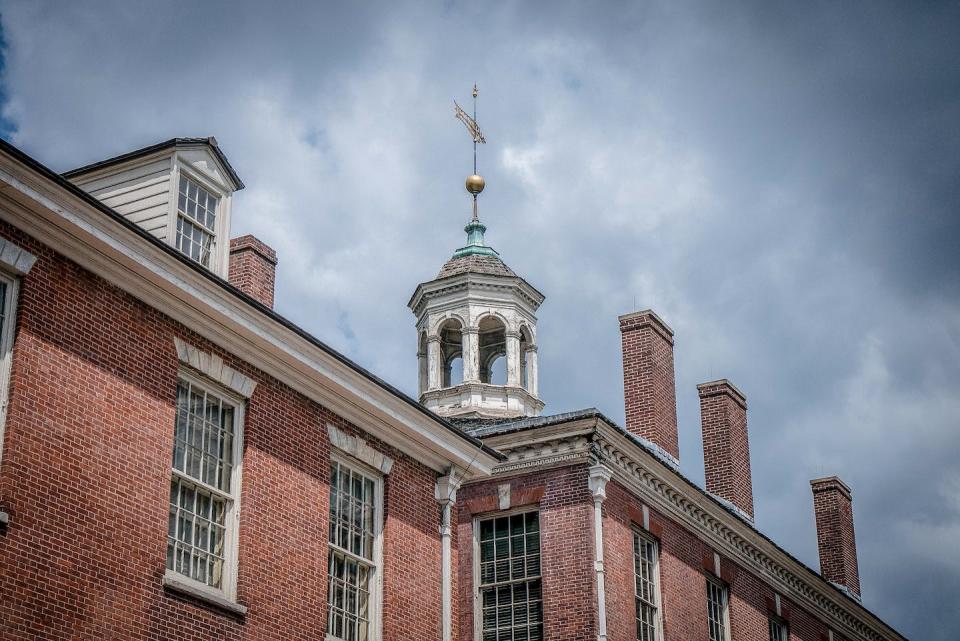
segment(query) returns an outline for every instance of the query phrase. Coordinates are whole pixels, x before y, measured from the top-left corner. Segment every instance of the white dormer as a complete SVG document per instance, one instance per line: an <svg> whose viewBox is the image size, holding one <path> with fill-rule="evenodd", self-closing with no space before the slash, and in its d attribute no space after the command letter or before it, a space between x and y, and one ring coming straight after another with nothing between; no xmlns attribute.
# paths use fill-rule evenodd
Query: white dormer
<svg viewBox="0 0 960 641"><path fill-rule="evenodd" d="M244 186L213 138L178 138L66 172L65 177L156 237L175 247L187 256L225 279L228 275L231 196Z"/></svg>

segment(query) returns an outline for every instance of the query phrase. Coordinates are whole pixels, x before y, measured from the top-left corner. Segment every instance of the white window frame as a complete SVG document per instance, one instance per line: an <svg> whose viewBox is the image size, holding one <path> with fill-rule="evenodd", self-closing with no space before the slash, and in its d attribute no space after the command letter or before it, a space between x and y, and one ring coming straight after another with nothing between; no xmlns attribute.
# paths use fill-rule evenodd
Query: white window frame
<svg viewBox="0 0 960 641"><path fill-rule="evenodd" d="M788 622L782 618L771 613L768 617L768 626L770 634L770 641L789 641L790 635ZM774 639L774 628L779 628L782 636L778 639Z"/></svg>
<svg viewBox="0 0 960 641"><path fill-rule="evenodd" d="M481 514L474 517L473 522L473 552L472 565L474 636L475 641L482 641L482 602L480 586L480 524L484 521L530 513L538 513L540 562L541 601L544 601L543 588L543 528L542 511L539 505L525 505L517 508ZM544 607L541 624L546 629L546 611Z"/></svg>
<svg viewBox="0 0 960 641"><path fill-rule="evenodd" d="M230 483L231 491L227 493L184 474L175 469L171 462L170 471L170 478L180 478L212 494L226 498L227 502L225 517L224 567L220 589L210 586L170 568L166 568L165 583L185 586L189 591L210 597L216 601L223 599L236 604L238 568L239 528L242 468L243 434L245 411L245 403L243 399L225 388L212 382L182 367L178 372L177 382L183 381L214 395L231 404L234 409L233 466ZM172 426L175 439L176 420Z"/></svg>
<svg viewBox="0 0 960 641"><path fill-rule="evenodd" d="M13 348L17 318L17 306L20 278L10 274L4 270L0 270L0 280L6 287L2 309L6 311L4 322L0 336L0 461L2 461L7 411L9 403L9 387L12 370Z"/></svg>
<svg viewBox="0 0 960 641"><path fill-rule="evenodd" d="M332 451L328 465L336 463L351 470L372 481L374 485L373 567L369 598L370 622L368 641L380 641L382 637L383 558L384 500L384 474L380 471L354 457L344 453ZM329 564L331 545L328 532L325 548L327 563L327 593L325 603L328 616L330 605L329 582L330 569ZM323 625L325 641L342 641L341 639L326 632L327 620L324 616ZM352 557L357 556L337 546L337 551ZM329 526L329 516L334 506L330 505L328 509L327 521ZM362 559L365 564L370 562L366 559Z"/></svg>
<svg viewBox="0 0 960 641"><path fill-rule="evenodd" d="M711 641L730 641L730 627L729 604L730 599L729 586L725 583L712 577L708 576L706 580L708 586L712 585L719 590L723 600L721 614L723 619L722 624L722 628L723 638L719 640L714 640L710 637L709 622L709 617L710 603L709 594L707 594L708 622L708 639Z"/></svg>
<svg viewBox="0 0 960 641"><path fill-rule="evenodd" d="M658 540L637 527L632 527L633 536L647 542L653 546L653 554L654 558L651 570L653 587L653 592L655 599L654 606L656 611L654 621L654 641L660 641L662 638L662 601L660 581L660 548ZM634 588L636 584L636 568L634 564ZM635 594L635 603L640 600L640 596Z"/></svg>
<svg viewBox="0 0 960 641"><path fill-rule="evenodd" d="M175 156L169 195L170 201L167 235L168 243L178 251L177 224L179 216L179 185L181 177L194 182L217 198L213 244L209 264L206 268L226 279L229 259L228 219L230 214L228 192L220 185L199 171L190 167L189 163L179 156Z"/></svg>

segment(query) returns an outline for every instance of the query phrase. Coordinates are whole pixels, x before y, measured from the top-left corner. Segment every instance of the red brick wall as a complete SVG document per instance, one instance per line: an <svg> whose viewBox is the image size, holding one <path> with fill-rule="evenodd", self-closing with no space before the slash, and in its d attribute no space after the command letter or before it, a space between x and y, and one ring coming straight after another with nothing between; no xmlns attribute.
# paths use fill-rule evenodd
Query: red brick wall
<svg viewBox="0 0 960 641"><path fill-rule="evenodd" d="M708 491L729 501L741 510L752 517L754 513L748 432L746 399L729 381L721 380L698 385L700 404L706 487Z"/></svg>
<svg viewBox="0 0 960 641"><path fill-rule="evenodd" d="M708 638L706 595L706 578L713 573L713 549L687 530L653 509L649 509L649 534L659 542L661 610L665 641L685 641ZM633 641L636 637L635 618L633 551L633 527L643 529L642 503L616 482L612 480L607 487L607 499L604 504L604 527L608 641ZM721 578L730 585L729 613L732 638L738 641L769 641L768 617L772 609L774 591L759 579L727 558L721 555ZM782 611L789 622L791 640L820 641L820 635L827 632L826 626L815 617L781 597Z"/></svg>
<svg viewBox="0 0 960 641"><path fill-rule="evenodd" d="M40 257L22 284L3 457L0 467L0 507L11 514L10 526L0 532L0 637L6 641L34 639L322 639L325 627L329 454L326 421L354 430L334 414L209 344L188 330L3 223L0 234ZM224 357L228 365L259 381L245 418L239 547L238 600L250 608L243 618L161 588L165 564L169 487L178 363L173 336ZM397 460L385 486L384 577L384 639L438 639L440 622L438 509L433 497L434 475L429 469L367 436L371 444Z"/></svg>
<svg viewBox="0 0 960 641"><path fill-rule="evenodd" d="M859 595L860 587L851 495L850 488L835 476L811 481L814 503L821 573L824 578L835 583L842 585Z"/></svg>
<svg viewBox="0 0 960 641"><path fill-rule="evenodd" d="M239 289L270 308L274 307L275 273L277 262L277 252L250 234L230 240L229 273L229 281Z"/></svg>
<svg viewBox="0 0 960 641"><path fill-rule="evenodd" d="M474 641L473 600L473 517L497 512L497 486L502 483L511 483L512 506L520 504L539 505L540 515L544 608L544 640L549 641L596 640L596 597L593 565L592 500L588 486L588 468L585 464L535 473L507 480L501 479L466 486L457 494L458 517L454 544L458 551L457 557L458 579L454 593L458 595L454 621L455 637L461 641Z"/></svg>
<svg viewBox="0 0 960 641"><path fill-rule="evenodd" d="M620 316L624 381L624 392L626 427L629 431L655 443L675 457L679 459L673 349L673 332L651 310Z"/></svg>

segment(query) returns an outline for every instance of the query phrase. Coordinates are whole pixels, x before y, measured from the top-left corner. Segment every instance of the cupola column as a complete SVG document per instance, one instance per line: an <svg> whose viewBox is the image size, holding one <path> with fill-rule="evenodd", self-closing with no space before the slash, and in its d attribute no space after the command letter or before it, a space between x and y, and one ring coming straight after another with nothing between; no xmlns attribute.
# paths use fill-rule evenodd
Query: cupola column
<svg viewBox="0 0 960 641"><path fill-rule="evenodd" d="M525 354L527 385L527 391L532 395L538 397L538 368L537 345L528 345Z"/></svg>
<svg viewBox="0 0 960 641"><path fill-rule="evenodd" d="M441 388L441 377L442 365L440 361L441 357L440 340L440 335L433 335L427 337L427 390L435 390Z"/></svg>
<svg viewBox="0 0 960 641"><path fill-rule="evenodd" d="M428 357L426 345L421 345L417 352L418 362L418 393L421 394L427 389L428 379Z"/></svg>
<svg viewBox="0 0 960 641"><path fill-rule="evenodd" d="M476 327L464 327L462 331L463 367L463 372L464 382L479 382L479 329Z"/></svg>
<svg viewBox="0 0 960 641"><path fill-rule="evenodd" d="M521 386L520 373L521 366L520 361L520 332L512 331L505 332L505 344L507 371L507 379L506 383L508 386L517 387Z"/></svg>

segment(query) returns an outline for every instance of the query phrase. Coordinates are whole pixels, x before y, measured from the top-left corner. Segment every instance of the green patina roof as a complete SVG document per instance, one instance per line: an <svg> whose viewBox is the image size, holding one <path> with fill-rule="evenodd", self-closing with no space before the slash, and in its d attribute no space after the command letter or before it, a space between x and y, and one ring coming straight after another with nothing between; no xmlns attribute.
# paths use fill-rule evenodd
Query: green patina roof
<svg viewBox="0 0 960 641"><path fill-rule="evenodd" d="M438 274L438 278L464 273L476 273L507 276L517 276L500 258L498 252L485 244L484 235L486 228L480 221L475 219L470 222L464 229L467 234L467 245L456 250L452 258L445 263Z"/></svg>

